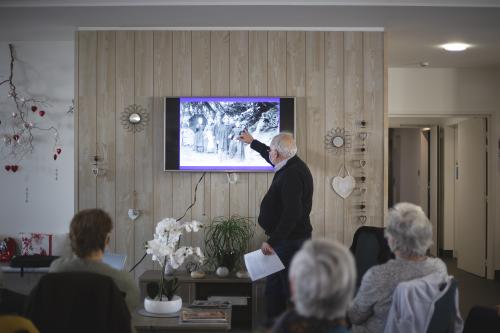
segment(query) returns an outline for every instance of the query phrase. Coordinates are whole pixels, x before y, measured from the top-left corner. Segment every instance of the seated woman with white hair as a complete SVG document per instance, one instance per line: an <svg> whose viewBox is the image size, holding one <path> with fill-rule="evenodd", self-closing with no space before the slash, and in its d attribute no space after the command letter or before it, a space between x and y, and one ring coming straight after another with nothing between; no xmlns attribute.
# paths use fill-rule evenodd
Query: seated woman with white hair
<svg viewBox="0 0 500 333"><path fill-rule="evenodd" d="M447 269L443 261L438 258L429 258L426 254L432 243L432 226L421 207L410 203L398 203L390 210L388 216L388 223L385 233L389 245L396 258L384 264L372 267L363 276L360 288L348 313L348 317L353 325L352 329L353 333L373 332L383 332L391 305L394 291L400 282L416 279L437 272L447 274Z"/></svg>
<svg viewBox="0 0 500 333"><path fill-rule="evenodd" d="M353 256L346 247L335 241L321 239L307 241L292 260L289 274L291 291L295 309L286 311L277 321L271 332L294 333L303 333L307 332L322 333L345 333L349 332L346 327L345 316L354 294L356 278L356 274Z"/></svg>

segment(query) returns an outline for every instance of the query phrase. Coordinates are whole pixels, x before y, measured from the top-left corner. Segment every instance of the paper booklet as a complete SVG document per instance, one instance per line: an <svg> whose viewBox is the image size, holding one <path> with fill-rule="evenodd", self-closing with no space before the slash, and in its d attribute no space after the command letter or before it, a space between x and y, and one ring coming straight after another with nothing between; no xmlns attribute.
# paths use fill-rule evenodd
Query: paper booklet
<svg viewBox="0 0 500 333"><path fill-rule="evenodd" d="M285 268L279 257L274 253L270 255L264 255L260 249L257 250L244 255L244 259L246 267L252 281L255 281L282 270Z"/></svg>
<svg viewBox="0 0 500 333"><path fill-rule="evenodd" d="M217 322L224 323L228 321L227 315L224 310L206 309L183 309L181 312L181 320L185 322Z"/></svg>

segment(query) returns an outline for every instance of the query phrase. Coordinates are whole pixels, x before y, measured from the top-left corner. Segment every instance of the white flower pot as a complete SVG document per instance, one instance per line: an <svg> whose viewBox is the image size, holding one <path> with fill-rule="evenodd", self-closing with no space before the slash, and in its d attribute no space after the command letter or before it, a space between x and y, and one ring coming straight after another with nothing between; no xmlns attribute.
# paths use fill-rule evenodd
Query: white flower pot
<svg viewBox="0 0 500 333"><path fill-rule="evenodd" d="M168 314L178 312L182 307L182 300L178 295L174 295L172 300L168 301L166 297L161 301L157 299L153 299L146 297L144 301L144 307L147 312L159 314Z"/></svg>
<svg viewBox="0 0 500 333"><path fill-rule="evenodd" d="M221 266L216 269L216 275L220 277L227 277L229 274L229 269L227 267Z"/></svg>

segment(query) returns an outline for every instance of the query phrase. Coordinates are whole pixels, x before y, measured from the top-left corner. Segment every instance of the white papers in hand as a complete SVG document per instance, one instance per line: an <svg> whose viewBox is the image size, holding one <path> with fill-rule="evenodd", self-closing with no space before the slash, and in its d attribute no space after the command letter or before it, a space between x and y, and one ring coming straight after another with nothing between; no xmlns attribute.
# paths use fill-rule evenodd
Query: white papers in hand
<svg viewBox="0 0 500 333"><path fill-rule="evenodd" d="M244 255L244 259L246 267L252 281L254 281L262 278L282 270L285 268L279 257L274 253L270 255L264 255L260 249L257 250Z"/></svg>

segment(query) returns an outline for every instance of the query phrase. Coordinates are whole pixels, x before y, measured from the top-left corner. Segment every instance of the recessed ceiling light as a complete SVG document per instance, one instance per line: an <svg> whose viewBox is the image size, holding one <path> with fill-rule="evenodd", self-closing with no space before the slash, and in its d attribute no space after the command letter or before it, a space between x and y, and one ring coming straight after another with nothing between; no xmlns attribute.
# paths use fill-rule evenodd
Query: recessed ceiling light
<svg viewBox="0 0 500 333"><path fill-rule="evenodd" d="M449 43L441 45L442 48L448 51L455 52L463 51L470 47L471 45L463 43Z"/></svg>

